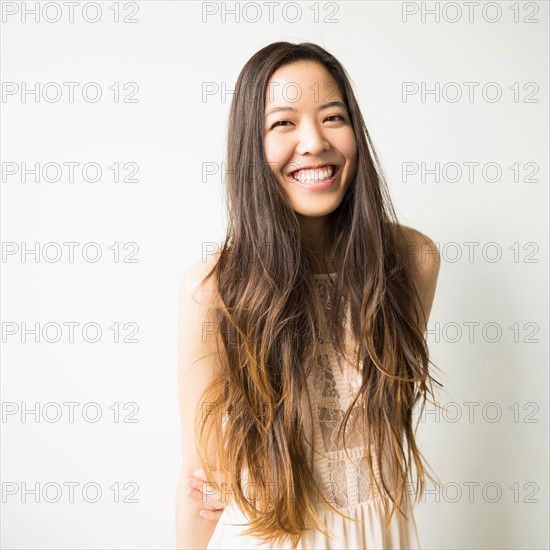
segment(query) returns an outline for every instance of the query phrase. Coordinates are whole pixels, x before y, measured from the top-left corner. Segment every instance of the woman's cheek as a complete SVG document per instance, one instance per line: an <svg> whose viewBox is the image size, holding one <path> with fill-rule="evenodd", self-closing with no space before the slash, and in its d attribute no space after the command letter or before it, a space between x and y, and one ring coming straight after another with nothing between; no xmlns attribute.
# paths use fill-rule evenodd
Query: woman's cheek
<svg viewBox="0 0 550 550"><path fill-rule="evenodd" d="M357 154L357 145L353 129L349 128L346 136L343 143L344 147L344 151L342 151L345 157L349 159L355 159Z"/></svg>
<svg viewBox="0 0 550 550"><path fill-rule="evenodd" d="M272 147L266 151L266 159L271 169L275 175L283 177L283 168L287 163L287 162L290 157L286 150L281 147Z"/></svg>
<svg viewBox="0 0 550 550"><path fill-rule="evenodd" d="M266 159L270 166L272 170L276 170L278 165L278 156L279 156L276 149L271 145L273 144L268 144L265 149L265 155Z"/></svg>

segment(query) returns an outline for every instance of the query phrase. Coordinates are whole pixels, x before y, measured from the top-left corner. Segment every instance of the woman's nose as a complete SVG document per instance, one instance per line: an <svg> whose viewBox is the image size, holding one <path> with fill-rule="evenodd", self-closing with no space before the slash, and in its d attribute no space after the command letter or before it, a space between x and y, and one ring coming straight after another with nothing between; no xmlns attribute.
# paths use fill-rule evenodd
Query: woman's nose
<svg viewBox="0 0 550 550"><path fill-rule="evenodd" d="M303 125L300 129L298 145L296 149L299 155L304 155L308 153L312 155L317 155L323 151L328 150L330 146L321 129L317 128L314 124Z"/></svg>

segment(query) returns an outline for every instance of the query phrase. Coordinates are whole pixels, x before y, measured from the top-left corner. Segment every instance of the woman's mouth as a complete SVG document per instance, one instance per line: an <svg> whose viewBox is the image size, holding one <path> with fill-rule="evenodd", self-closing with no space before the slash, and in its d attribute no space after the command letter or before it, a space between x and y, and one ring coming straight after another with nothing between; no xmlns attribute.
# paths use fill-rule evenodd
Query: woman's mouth
<svg viewBox="0 0 550 550"><path fill-rule="evenodd" d="M338 178L341 169L338 165L327 164L316 168L308 168L296 170L289 173L290 181L309 192L318 192L331 188Z"/></svg>
<svg viewBox="0 0 550 550"><path fill-rule="evenodd" d="M290 176L295 180L303 184L312 183L316 183L330 180L337 170L339 168L335 165L325 165L318 168L314 168L300 169L290 173Z"/></svg>

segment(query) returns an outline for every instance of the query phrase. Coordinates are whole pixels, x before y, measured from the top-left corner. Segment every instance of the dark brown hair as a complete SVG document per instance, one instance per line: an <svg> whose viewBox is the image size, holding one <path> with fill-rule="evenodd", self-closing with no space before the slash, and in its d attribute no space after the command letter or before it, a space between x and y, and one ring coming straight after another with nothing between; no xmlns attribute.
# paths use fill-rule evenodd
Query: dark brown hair
<svg viewBox="0 0 550 550"><path fill-rule="evenodd" d="M335 57L316 44L276 42L261 49L245 64L236 83L229 116L227 152L228 231L218 259L204 282L214 275L219 302L216 306L219 368L196 413L197 446L209 482L224 494L232 490L236 505L252 519L248 533L276 545L290 538L295 547L304 531L313 526L328 534L319 521L317 501L343 515L328 502L312 475L313 453L308 457L302 445L305 412L300 406L307 375L316 358L316 345L319 340L319 301L314 288L313 259L302 243L299 222L267 162L264 150L264 108L268 81L278 67L305 59L321 63L337 82L346 105L357 144L356 173L341 203L329 217L324 253L338 268L333 291L349 303L351 337L355 345L352 364L363 374L360 390L344 415L343 431L356 404L364 409L364 429L372 486L393 503L386 527L396 507L401 511L413 465L417 472L417 500L423 493L426 473L413 428L413 408L433 393L427 345L420 327L422 308L385 180L345 69ZM336 298L332 321L337 328L334 345L349 358L344 346L341 303ZM380 480L371 473L382 460L384 441L389 442L392 478L390 484L382 467ZM246 467L254 499L243 491L241 474ZM207 451L213 438L216 455L213 464L208 461ZM222 473L226 487L216 484L211 469Z"/></svg>

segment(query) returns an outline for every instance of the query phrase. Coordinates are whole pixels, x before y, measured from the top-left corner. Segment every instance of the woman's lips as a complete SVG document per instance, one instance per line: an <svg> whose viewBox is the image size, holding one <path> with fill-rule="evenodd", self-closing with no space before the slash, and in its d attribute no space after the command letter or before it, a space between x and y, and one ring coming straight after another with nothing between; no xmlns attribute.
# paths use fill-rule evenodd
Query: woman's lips
<svg viewBox="0 0 550 550"><path fill-rule="evenodd" d="M334 169L332 174L329 179L323 180L312 180L300 181L294 178L292 174L289 175L291 183L304 189L311 191L321 191L329 187L336 181L341 169L339 166L333 165Z"/></svg>
<svg viewBox="0 0 550 550"><path fill-rule="evenodd" d="M303 183L314 182L316 183L325 179L325 174L329 173L329 178L333 176L339 167L333 164L332 164L325 164L321 165L302 168L289 173L290 178ZM298 178L299 174L303 176L302 178ZM309 177L313 175L313 178Z"/></svg>

